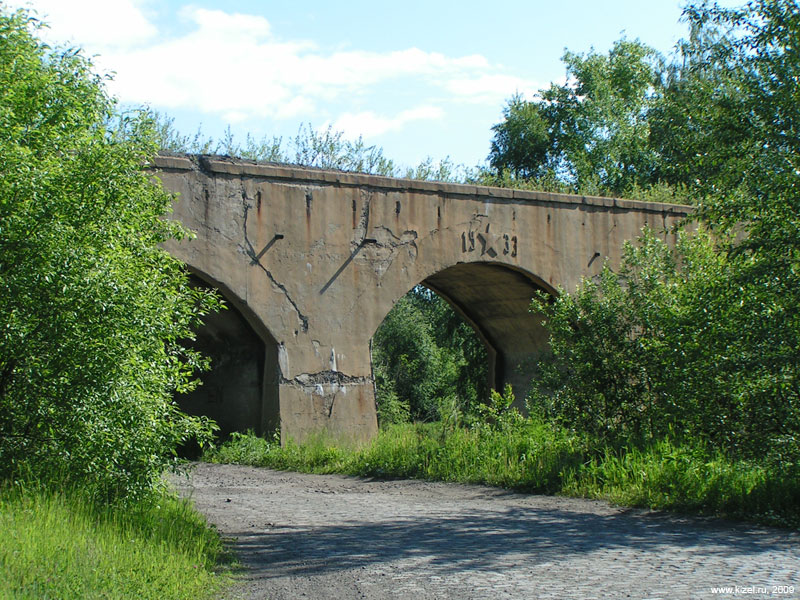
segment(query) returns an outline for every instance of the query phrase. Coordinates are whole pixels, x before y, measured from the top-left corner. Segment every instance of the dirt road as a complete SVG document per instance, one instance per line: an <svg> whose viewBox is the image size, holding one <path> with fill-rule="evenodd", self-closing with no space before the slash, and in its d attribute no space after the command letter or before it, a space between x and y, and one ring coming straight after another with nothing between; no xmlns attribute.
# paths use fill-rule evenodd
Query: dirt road
<svg viewBox="0 0 800 600"><path fill-rule="evenodd" d="M707 519L691 518L617 508L601 502L517 494L491 488L413 481L376 481L346 477L296 474L240 466L200 464L179 487L234 545L247 572L240 586L226 598L312 599L405 598L421 599L534 598L800 598L800 534Z"/></svg>

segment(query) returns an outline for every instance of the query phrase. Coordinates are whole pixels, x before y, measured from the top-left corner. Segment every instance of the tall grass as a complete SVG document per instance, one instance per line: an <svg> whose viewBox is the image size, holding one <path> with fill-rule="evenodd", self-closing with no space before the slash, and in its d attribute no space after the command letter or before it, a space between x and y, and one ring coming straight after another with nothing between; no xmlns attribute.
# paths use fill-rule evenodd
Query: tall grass
<svg viewBox="0 0 800 600"><path fill-rule="evenodd" d="M542 424L529 420L522 426L514 428L462 427L444 427L440 424L399 425L382 432L371 445L351 455L347 468L351 474L382 476L413 477L454 482L477 483L547 493L559 492L562 474L579 468L587 450L584 439L574 436L565 435Z"/></svg>
<svg viewBox="0 0 800 600"><path fill-rule="evenodd" d="M767 465L745 460L731 461L720 451L710 451L701 446L677 445L665 439L652 444L643 449L635 448L617 450L605 449L602 454L593 457L577 472L572 473L563 482L563 493L609 499L623 505L692 511L754 520L783 526L800 527L800 473L790 465Z"/></svg>
<svg viewBox="0 0 800 600"><path fill-rule="evenodd" d="M417 478L468 483L479 483L526 491L606 499L622 505L694 512L745 519L779 526L800 527L800 472L792 465L760 465L752 462L732 461L701 446L664 440L642 447L616 449L601 445L589 438L533 418L520 418L512 422L447 425L443 423L393 425L381 431L369 445L353 448L320 435L300 444L287 439L283 446L277 438L266 440L250 434L235 434L229 441L203 458L213 462L248 464L284 470L393 478Z"/></svg>
<svg viewBox="0 0 800 600"><path fill-rule="evenodd" d="M18 484L0 489L0 599L47 598L60 599L193 599L210 597L223 586L228 578L215 573L223 548L219 536L187 502L165 494L134 505L111 507L99 507L79 492L48 490L40 486Z"/></svg>

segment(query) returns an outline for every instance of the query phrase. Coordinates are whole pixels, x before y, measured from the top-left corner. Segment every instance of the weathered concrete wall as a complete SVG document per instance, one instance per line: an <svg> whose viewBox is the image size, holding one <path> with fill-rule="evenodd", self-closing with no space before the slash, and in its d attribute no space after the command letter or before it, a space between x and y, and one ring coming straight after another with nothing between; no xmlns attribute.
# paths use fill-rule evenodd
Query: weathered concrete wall
<svg viewBox="0 0 800 600"><path fill-rule="evenodd" d="M519 368L545 346L547 337L527 308L535 290L575 289L583 277L596 276L605 260L618 265L623 241L635 238L645 224L663 233L689 210L681 206L427 182L236 161L221 157L161 156L154 165L164 186L178 195L173 216L198 234L195 240L168 244L168 249L202 279L220 288L265 344L265 374L273 373L271 385L263 384L261 415L277 402L282 432L299 439L321 428L351 439L368 439L377 429L369 341L394 303L419 282L443 295L473 324L490 349L492 376L497 386L508 380L519 393L528 383Z"/></svg>

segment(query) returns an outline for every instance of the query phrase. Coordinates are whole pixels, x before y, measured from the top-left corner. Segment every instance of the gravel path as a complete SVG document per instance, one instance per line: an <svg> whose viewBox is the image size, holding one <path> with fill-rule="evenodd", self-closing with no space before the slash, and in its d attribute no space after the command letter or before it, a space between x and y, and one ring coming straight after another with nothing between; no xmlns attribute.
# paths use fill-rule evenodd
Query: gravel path
<svg viewBox="0 0 800 600"><path fill-rule="evenodd" d="M637 598L800 598L800 534L709 519L691 518L615 507L596 501L519 494L491 488L415 481L386 481L280 472L243 466L200 464L178 486L225 536L235 540L235 548L247 571L241 585L226 598L286 600L291 599L375 599L396 598L426 599ZM731 589L714 591L720 585Z"/></svg>

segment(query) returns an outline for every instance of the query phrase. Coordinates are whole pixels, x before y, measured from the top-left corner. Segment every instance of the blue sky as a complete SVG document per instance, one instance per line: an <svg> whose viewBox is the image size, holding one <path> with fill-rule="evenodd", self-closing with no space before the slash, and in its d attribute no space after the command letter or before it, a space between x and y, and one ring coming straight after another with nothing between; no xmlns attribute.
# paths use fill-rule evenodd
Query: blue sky
<svg viewBox="0 0 800 600"><path fill-rule="evenodd" d="M639 39L667 55L688 29L679 21L684 0L576 0L482 1L329 2L310 0L288 2L147 0L5 0L9 6L31 6L50 25L47 41L81 46L93 58L99 70L116 74L108 89L123 103L148 106L173 117L179 130L192 135L201 126L205 134L220 137L229 124L236 136L294 136L302 122L319 129L329 126L382 147L386 156L404 165L414 165L428 156L473 166L486 160L491 138L491 126L501 119L504 102L517 91L528 97L553 81L564 82L563 52L607 51L618 38ZM730 0L721 3L729 7L741 4Z"/></svg>

